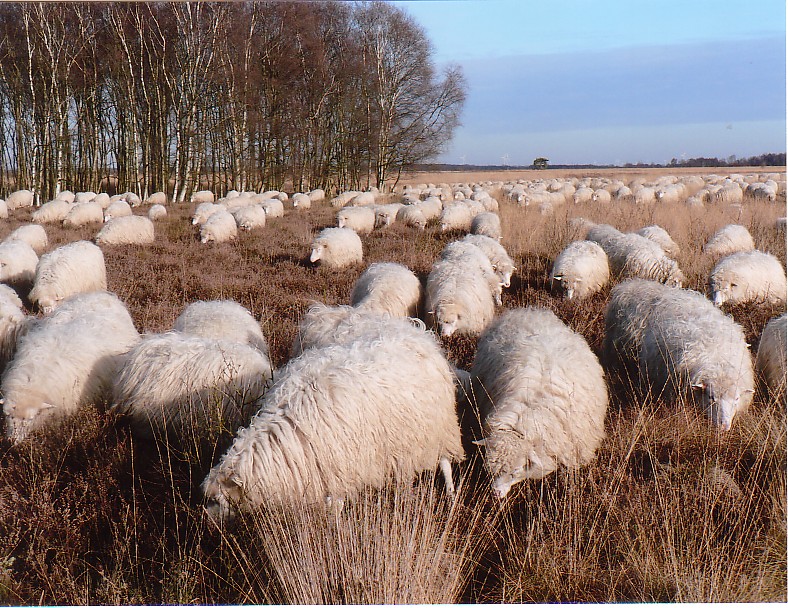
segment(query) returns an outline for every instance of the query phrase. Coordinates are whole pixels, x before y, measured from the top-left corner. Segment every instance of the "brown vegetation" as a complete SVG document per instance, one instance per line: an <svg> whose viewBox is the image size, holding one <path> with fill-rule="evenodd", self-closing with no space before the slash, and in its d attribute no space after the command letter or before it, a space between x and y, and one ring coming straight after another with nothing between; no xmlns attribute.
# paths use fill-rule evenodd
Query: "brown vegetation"
<svg viewBox="0 0 788 608"><path fill-rule="evenodd" d="M457 505L446 500L441 483L428 474L411 485L366 492L337 513L298 508L286 513L266 510L239 518L235 525L220 530L204 518L198 487L207 470L165 446L141 445L98 404L16 446L0 438L0 601L14 604L319 603L385 603L669 601L786 601L786 405L761 395L728 434L720 434L693 408L667 406L655 395L642 395L623 380L611 378L611 405L606 426L608 437L591 466L516 486L502 505L493 498L477 453L455 472L463 478ZM424 280L444 244L459 234L442 235L434 225L421 232L395 225L363 237L365 264L337 272L308 263L310 238L321 228L333 224L336 210L322 204L307 212L291 212L230 244L200 245L186 206L174 208L158 226L155 246L105 247L110 288L127 303L140 332L168 330L186 303L199 299L232 298L248 308L263 323L275 367L286 363L298 320L311 300L346 304L355 278L373 260L405 263ZM655 222L666 228L683 250L678 260L692 288L702 290L712 263L701 254L702 243L721 226L735 221L749 227L758 247L786 260L785 239L774 231L774 218L785 214L785 204L746 203L742 210L711 206L699 211L682 207L567 206L548 216L507 204L499 196L505 246L519 268L504 295L504 307L545 305L587 339L596 353L601 352L607 291L584 302L563 302L549 292L547 278L553 258L568 241L567 218L581 216L629 231ZM754 350L765 321L781 311L752 306L725 309L741 323ZM454 337L443 342L453 363L468 369L475 353L475 339ZM75 230L47 227L51 246L96 235L99 226ZM0 238L30 218L27 209L0 226ZM457 182L450 173L434 180Z"/></svg>

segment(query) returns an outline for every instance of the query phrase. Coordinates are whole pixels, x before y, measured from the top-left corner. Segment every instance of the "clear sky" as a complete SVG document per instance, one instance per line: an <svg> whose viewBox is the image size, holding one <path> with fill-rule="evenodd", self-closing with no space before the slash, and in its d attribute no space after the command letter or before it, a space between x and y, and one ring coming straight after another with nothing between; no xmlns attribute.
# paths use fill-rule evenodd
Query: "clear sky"
<svg viewBox="0 0 788 608"><path fill-rule="evenodd" d="M551 164L669 162L671 158L747 156L786 150L786 0L409 0L395 2L423 26L434 47L435 65L460 64L470 85L460 128L440 161L452 163L529 165L537 156L549 157Z"/></svg>

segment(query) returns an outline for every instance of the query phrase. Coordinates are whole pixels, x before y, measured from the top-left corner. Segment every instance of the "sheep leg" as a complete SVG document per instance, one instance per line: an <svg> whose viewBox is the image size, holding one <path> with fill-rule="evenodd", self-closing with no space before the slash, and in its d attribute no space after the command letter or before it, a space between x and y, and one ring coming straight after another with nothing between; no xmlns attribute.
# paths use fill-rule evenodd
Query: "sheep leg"
<svg viewBox="0 0 788 608"><path fill-rule="evenodd" d="M443 474L445 482L447 492L453 500L455 496L455 487L453 481L452 474L451 465L447 457L442 457L440 460L440 468Z"/></svg>

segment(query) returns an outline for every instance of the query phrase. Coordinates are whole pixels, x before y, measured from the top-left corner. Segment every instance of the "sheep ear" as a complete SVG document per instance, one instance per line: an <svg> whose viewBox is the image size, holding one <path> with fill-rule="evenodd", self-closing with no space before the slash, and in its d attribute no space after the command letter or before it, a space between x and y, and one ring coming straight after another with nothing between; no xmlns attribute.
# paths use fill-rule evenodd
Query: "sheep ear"
<svg viewBox="0 0 788 608"><path fill-rule="evenodd" d="M487 443L487 438L482 438L484 439L476 440L472 441L473 444L482 447L486 447Z"/></svg>
<svg viewBox="0 0 788 608"><path fill-rule="evenodd" d="M56 406L50 403L44 402L42 402L41 406L39 410L39 411L51 409L54 409Z"/></svg>
<svg viewBox="0 0 788 608"><path fill-rule="evenodd" d="M746 389L741 392L745 393L754 394L754 389Z"/></svg>
<svg viewBox="0 0 788 608"><path fill-rule="evenodd" d="M561 280L563 279L563 275L554 275L553 278L553 280Z"/></svg>
<svg viewBox="0 0 788 608"><path fill-rule="evenodd" d="M706 385L704 382L700 381L701 382L696 382L692 384L692 389L697 390L704 390L706 389Z"/></svg>

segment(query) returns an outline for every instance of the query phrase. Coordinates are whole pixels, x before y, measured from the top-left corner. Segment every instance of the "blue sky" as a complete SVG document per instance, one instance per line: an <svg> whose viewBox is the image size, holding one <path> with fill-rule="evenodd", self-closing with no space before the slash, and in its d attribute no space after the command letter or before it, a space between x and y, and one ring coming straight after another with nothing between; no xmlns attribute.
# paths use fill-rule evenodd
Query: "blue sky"
<svg viewBox="0 0 788 608"><path fill-rule="evenodd" d="M459 63L470 85L461 126L440 161L455 163L528 165L537 156L547 156L553 164L651 162L668 162L671 158L747 156L786 150L786 9L785 0L664 0L660 1L622 0L410 0L395 2L423 26L434 47L435 64Z"/></svg>

